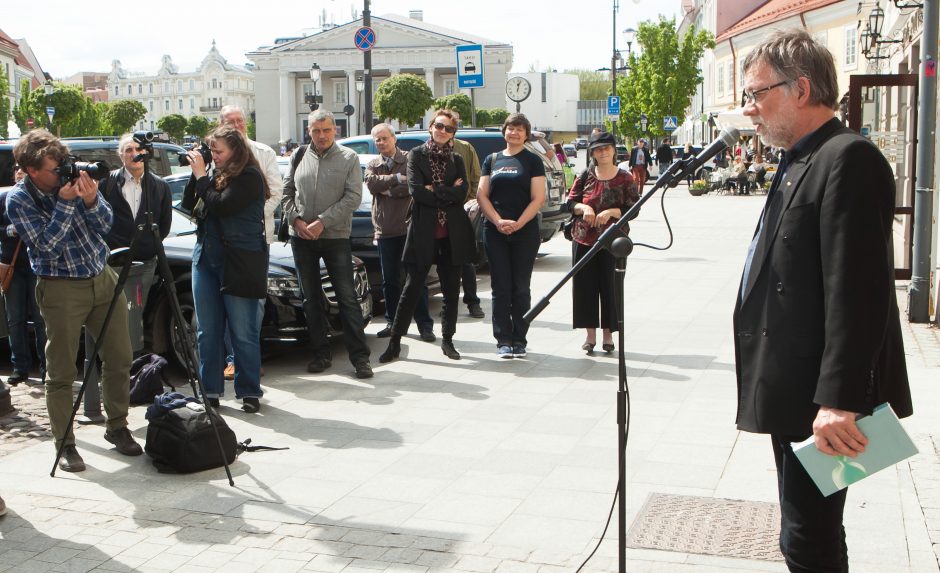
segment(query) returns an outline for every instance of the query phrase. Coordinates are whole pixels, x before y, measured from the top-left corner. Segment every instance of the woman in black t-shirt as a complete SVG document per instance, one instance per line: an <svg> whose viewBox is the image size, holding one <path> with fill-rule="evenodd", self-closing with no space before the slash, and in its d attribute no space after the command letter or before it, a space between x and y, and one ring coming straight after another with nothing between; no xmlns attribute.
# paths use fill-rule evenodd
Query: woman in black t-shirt
<svg viewBox="0 0 940 573"><path fill-rule="evenodd" d="M484 160L477 196L477 200L484 215L484 242L490 267L492 294L492 324L500 358L524 357L526 353L528 324L522 318L531 306L530 282L535 259L541 240L537 217L545 198L545 169L541 158L524 147L531 133L531 124L522 113L514 113L507 117L501 129L508 146L505 150L491 155Z"/></svg>

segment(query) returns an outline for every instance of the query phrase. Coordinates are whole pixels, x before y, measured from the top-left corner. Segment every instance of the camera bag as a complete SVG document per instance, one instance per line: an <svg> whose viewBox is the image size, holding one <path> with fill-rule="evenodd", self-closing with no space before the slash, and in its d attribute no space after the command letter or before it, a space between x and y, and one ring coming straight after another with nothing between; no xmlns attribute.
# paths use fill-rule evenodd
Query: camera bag
<svg viewBox="0 0 940 573"><path fill-rule="evenodd" d="M181 407L165 410L160 414L149 417L145 449L159 473L191 473L223 466L223 460L215 433L209 419L210 415L219 434L226 461L230 464L234 462L238 453L238 444L234 433L215 410L204 409L200 411L185 405L198 402L186 402Z"/></svg>

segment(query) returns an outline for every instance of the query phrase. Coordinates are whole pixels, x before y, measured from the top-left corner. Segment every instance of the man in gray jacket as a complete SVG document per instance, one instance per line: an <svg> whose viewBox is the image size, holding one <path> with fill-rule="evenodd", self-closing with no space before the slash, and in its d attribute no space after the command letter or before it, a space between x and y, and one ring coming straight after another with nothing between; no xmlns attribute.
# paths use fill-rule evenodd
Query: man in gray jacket
<svg viewBox="0 0 940 573"><path fill-rule="evenodd" d="M381 123L373 127L371 133L380 155L367 164L365 172L365 182L372 196L372 218L382 274L382 285L387 326L376 334L380 338L391 337L391 330L402 289L402 258L408 226L407 222L412 202L407 181L407 154L399 149L393 129L386 123ZM414 319L418 327L421 339L427 342L434 342L436 338L433 332L433 320L429 314L427 287L419 297Z"/></svg>
<svg viewBox="0 0 940 573"><path fill-rule="evenodd" d="M322 289L319 262L322 257L329 273L339 304L345 345L358 378L370 378L374 375L369 362L370 353L363 330L364 325L354 289L350 239L353 212L361 202L362 176L356 152L335 143L336 126L331 112L321 109L310 113L309 120L310 149L304 154L293 175L285 179L283 205L290 228L291 244L304 298L304 305L313 357L307 368L309 372L321 372L332 366L332 357L327 332L326 321L318 297Z"/></svg>

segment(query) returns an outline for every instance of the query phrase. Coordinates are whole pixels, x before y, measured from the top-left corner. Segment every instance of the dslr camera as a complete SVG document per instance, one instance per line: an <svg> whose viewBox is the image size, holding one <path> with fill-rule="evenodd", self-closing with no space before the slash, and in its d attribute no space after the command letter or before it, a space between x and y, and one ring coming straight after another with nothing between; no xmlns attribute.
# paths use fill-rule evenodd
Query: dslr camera
<svg viewBox="0 0 940 573"><path fill-rule="evenodd" d="M110 169L107 163L103 161L89 162L81 162L77 156L69 155L64 158L58 165L55 170L59 178L59 186L63 186L73 181L79 177L80 172L85 171L92 178L96 180L101 180L109 176Z"/></svg>
<svg viewBox="0 0 940 573"><path fill-rule="evenodd" d="M205 142L201 142L198 146L194 145L193 149L199 152L207 166L212 162L211 150ZM181 166L186 166L190 165L190 161L187 152L177 152L178 154L179 162Z"/></svg>

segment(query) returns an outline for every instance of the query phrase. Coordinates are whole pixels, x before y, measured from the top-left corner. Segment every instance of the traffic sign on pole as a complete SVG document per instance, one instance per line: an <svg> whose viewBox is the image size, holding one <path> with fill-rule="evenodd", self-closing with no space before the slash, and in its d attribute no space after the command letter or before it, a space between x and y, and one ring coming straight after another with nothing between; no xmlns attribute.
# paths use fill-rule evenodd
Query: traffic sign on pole
<svg viewBox="0 0 940 573"><path fill-rule="evenodd" d="M483 45L461 45L456 47L458 88L480 88L485 87L483 59Z"/></svg>
<svg viewBox="0 0 940 573"><path fill-rule="evenodd" d="M363 26L356 30L354 38L354 44L357 49L364 52L369 51L374 47L377 38L374 30L371 27Z"/></svg>
<svg viewBox="0 0 940 573"><path fill-rule="evenodd" d="M677 116L666 116L663 120L663 130L672 132L678 128Z"/></svg>
<svg viewBox="0 0 940 573"><path fill-rule="evenodd" d="M607 116L620 116L620 96L607 96Z"/></svg>
<svg viewBox="0 0 940 573"><path fill-rule="evenodd" d="M48 117L50 125L52 123L54 115L55 115L55 108L52 106L47 106L46 109L46 113Z"/></svg>

